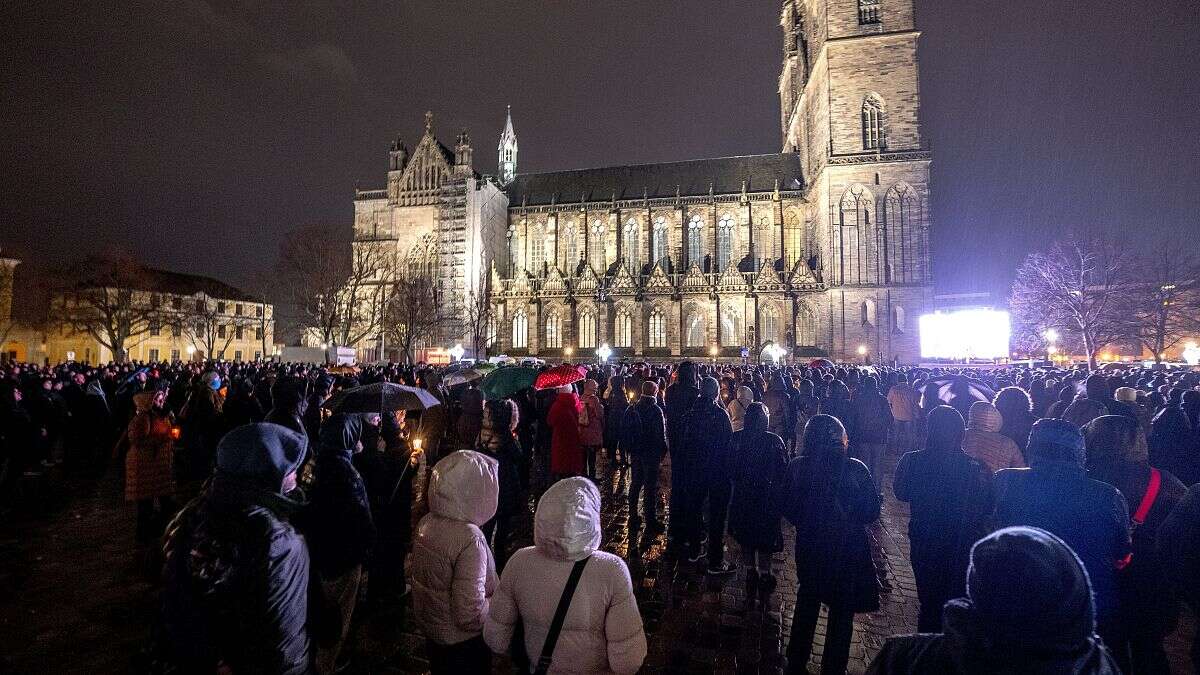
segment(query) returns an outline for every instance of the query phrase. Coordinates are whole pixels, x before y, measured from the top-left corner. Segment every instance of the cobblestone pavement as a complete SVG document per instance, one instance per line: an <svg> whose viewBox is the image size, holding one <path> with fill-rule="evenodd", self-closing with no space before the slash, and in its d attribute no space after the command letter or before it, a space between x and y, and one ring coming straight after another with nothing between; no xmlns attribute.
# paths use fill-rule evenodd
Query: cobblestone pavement
<svg viewBox="0 0 1200 675"><path fill-rule="evenodd" d="M133 547L133 508L122 501L117 477L111 475L97 485L62 480L44 497L52 515L33 518L19 516L0 526L0 673L129 673L132 659L144 644L157 602L157 589L146 570L146 558ZM747 603L743 570L719 582L708 578L691 564L666 562L664 535L630 537L626 499L628 471L614 471L601 462L603 548L628 560L650 643L644 673L778 673L783 672L796 582L791 560L792 532L786 524L784 551L775 555L772 566L780 587L762 603ZM916 590L908 558L907 509L886 491L882 520L872 531L876 565L883 588L880 611L856 616L849 673L861 673L887 636L914 631L917 612ZM406 623L406 606L368 616L359 611L347 650L353 657L352 673L419 673L425 670L423 639ZM1173 661L1185 673L1187 633L1195 627L1192 619L1168 642ZM531 544L531 519L527 518L515 530L513 547ZM670 466L664 462L660 479L660 514L666 514ZM822 618L808 670L816 672L820 662L824 630ZM895 456L885 462L884 486L889 485ZM727 560L740 560L736 545L730 539ZM503 659L495 663L496 673L511 672Z"/></svg>

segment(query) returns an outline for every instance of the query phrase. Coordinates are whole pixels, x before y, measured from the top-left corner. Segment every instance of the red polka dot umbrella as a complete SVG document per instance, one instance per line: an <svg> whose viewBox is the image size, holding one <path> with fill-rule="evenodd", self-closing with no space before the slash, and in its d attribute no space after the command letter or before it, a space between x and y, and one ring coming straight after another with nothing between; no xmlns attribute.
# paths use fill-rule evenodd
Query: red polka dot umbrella
<svg viewBox="0 0 1200 675"><path fill-rule="evenodd" d="M585 378L587 373L586 367L563 364L549 369L539 374L533 388L540 390L550 389L572 384Z"/></svg>

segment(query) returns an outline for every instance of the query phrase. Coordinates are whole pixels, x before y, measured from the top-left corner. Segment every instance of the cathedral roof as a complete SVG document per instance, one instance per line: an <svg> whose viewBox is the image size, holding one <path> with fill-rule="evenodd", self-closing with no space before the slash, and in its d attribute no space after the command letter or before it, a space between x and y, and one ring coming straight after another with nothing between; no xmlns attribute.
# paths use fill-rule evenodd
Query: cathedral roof
<svg viewBox="0 0 1200 675"><path fill-rule="evenodd" d="M506 189L512 206L523 204L534 205L588 201L600 201L630 199L707 195L711 189L714 194L741 193L744 181L747 192L766 192L774 189L777 179L780 190L796 190L804 188L800 157L796 152L693 160L676 162L610 167L518 175Z"/></svg>

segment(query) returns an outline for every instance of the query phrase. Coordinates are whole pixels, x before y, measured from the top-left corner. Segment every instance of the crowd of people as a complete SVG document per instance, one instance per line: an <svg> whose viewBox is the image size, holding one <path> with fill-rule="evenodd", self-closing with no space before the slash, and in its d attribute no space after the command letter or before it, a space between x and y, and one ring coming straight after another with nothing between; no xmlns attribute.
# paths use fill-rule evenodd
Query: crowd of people
<svg viewBox="0 0 1200 675"><path fill-rule="evenodd" d="M627 473L630 536L666 534L666 558L720 583L744 583L748 603L763 602L780 586L771 562L784 545L784 522L793 528L797 587L787 658L790 673L804 673L816 639L821 645L821 673L845 673L857 614L880 608L880 576L870 550L886 490L908 505L910 554L920 607L917 634L890 638L870 665L871 672L1169 673L1163 641L1176 625L1183 602L1200 611L1200 372L1133 367L1109 371L1009 368L982 370L684 362L676 364L626 363L587 367L576 383L487 401L476 380L445 386L448 368L387 364L344 370L304 364L208 363L5 365L0 373L0 511L27 507L48 472L91 478L122 468L125 498L136 511L135 551L162 586L162 607L145 667L164 672L332 673L346 667L345 645L354 615L409 604L433 673L489 672L498 653L526 672L634 673L642 666L648 647L626 559L601 551L599 468ZM383 381L424 389L438 402L423 409L340 412L325 406L337 392ZM533 545L517 548L515 525L532 517ZM661 471L671 490L664 519L658 492ZM883 463L889 452L900 457L889 485ZM815 637L822 606L827 609L825 637Z"/></svg>

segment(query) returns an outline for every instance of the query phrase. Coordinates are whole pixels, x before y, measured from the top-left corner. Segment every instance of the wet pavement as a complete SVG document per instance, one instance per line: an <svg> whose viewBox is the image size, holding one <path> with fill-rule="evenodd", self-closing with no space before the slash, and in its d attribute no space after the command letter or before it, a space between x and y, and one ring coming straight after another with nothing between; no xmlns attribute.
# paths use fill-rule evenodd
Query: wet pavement
<svg viewBox="0 0 1200 675"><path fill-rule="evenodd" d="M134 508L122 501L119 480L112 472L100 483L52 479L39 495L51 515L35 517L10 514L0 526L0 673L131 673L138 652L146 644L159 593L147 570L147 557L133 546ZM775 554L771 568L779 581L778 589L759 603L746 600L744 570L716 581L694 564L666 560L664 534L629 533L626 491L630 472L613 470L601 460L602 523L605 533L602 549L627 559L648 637L649 650L643 673L783 673L796 583L792 559L793 531L785 523L783 552ZM861 673L887 636L915 631L917 611L916 589L908 558L907 509L886 490L882 519L871 531L877 571L883 588L880 611L856 616L849 673ZM406 622L407 606L370 614L357 612L348 647L354 673L424 673L424 639ZM1187 639L1196 622L1190 616L1167 644L1179 672L1185 672ZM531 517L514 525L513 548L531 544ZM669 492L669 464L664 461L660 476L660 513L665 519ZM818 672L824 632L822 618L808 669ZM890 485L896 456L886 458L883 485ZM740 561L736 544L728 537L726 560ZM504 659L496 659L495 673L512 672Z"/></svg>

